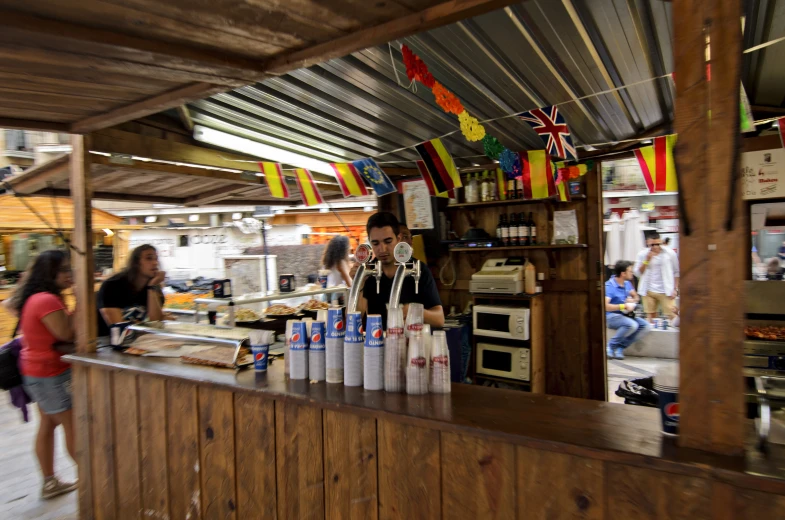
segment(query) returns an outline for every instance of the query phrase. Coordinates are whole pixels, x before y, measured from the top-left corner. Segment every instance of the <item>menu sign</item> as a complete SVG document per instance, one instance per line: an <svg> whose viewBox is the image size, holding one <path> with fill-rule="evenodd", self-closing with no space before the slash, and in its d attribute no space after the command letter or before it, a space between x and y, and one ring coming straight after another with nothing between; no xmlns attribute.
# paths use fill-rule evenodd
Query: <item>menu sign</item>
<svg viewBox="0 0 785 520"><path fill-rule="evenodd" d="M741 155L742 194L745 200L752 200L785 197L785 148L767 150L743 153Z"/></svg>

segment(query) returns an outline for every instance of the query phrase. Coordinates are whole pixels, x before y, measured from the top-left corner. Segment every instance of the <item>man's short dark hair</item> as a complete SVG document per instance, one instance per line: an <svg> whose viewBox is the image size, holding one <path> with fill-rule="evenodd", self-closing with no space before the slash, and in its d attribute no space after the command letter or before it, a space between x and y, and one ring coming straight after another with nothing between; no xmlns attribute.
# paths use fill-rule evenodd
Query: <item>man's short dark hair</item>
<svg viewBox="0 0 785 520"><path fill-rule="evenodd" d="M370 217L367 222L366 230L369 236L373 228L378 228L391 227L394 235L397 237L400 231L399 225L400 226L399 222L396 216L388 212L378 212Z"/></svg>
<svg viewBox="0 0 785 520"><path fill-rule="evenodd" d="M615 263L614 269L614 276L618 277L625 273L632 264L632 262L624 260L620 260Z"/></svg>
<svg viewBox="0 0 785 520"><path fill-rule="evenodd" d="M665 245L669 245L672 238L668 237L664 239L663 244Z"/></svg>
<svg viewBox="0 0 785 520"><path fill-rule="evenodd" d="M656 231L654 231L649 234L647 238L650 239L659 239L661 238L660 234Z"/></svg>

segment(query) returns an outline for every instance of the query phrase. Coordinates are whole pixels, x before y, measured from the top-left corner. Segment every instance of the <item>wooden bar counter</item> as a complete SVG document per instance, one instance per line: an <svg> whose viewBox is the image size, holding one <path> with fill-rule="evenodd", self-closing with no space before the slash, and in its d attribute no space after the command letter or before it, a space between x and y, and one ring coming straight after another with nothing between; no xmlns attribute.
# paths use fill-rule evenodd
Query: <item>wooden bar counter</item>
<svg viewBox="0 0 785 520"><path fill-rule="evenodd" d="M284 379L280 360L265 374L185 365L176 360L137 358L105 350L67 357L74 367L75 407L79 431L89 432L89 443L80 442L80 449L88 449L92 468L81 492L90 496L91 511L82 510L82 518L135 518L178 519L219 518L258 519L443 519L606 518L781 518L785 509L785 481L749 474L753 463L682 450L660 436L658 410L654 409L456 384L451 395L412 396Z"/></svg>

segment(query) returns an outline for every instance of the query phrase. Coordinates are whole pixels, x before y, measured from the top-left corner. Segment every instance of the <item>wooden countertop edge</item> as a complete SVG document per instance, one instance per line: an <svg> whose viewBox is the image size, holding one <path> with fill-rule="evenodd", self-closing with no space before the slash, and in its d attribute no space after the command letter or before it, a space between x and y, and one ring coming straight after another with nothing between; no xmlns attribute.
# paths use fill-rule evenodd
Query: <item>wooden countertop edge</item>
<svg viewBox="0 0 785 520"><path fill-rule="evenodd" d="M639 452L584 445L555 438L545 438L484 428L476 425L462 424L439 418L430 418L394 412L368 406L317 399L308 395L284 392L269 388L252 388L201 378L196 370L191 377L176 373L118 363L109 359L101 359L97 354L75 354L63 357L71 364L99 367L114 370L123 370L149 376L176 379L196 384L263 396L282 401L290 400L325 409L355 413L359 415L381 419L391 419L401 423L443 431L463 433L535 449L563 453L600 460L695 477L713 479L747 489L785 495L785 481L768 475L744 473L744 460L740 458L721 457L708 453L680 448L671 439L661 438L661 443L656 446L650 443ZM651 433L644 429L632 430L628 428L618 435L643 435ZM553 400L584 401L567 397L549 396ZM652 453L658 447L660 451L659 455ZM177 365L180 369L189 365ZM439 398L438 394L428 394Z"/></svg>

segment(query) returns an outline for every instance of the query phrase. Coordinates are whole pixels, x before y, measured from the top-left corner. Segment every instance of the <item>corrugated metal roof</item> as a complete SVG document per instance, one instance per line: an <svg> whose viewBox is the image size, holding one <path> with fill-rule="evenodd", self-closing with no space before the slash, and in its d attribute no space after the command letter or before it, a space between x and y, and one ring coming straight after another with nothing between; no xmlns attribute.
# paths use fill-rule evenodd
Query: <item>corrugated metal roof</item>
<svg viewBox="0 0 785 520"><path fill-rule="evenodd" d="M659 0L533 0L392 43L392 54L387 46L375 47L191 104L194 122L326 161L346 161L380 154L424 141L458 129L457 117L444 113L435 103L429 90L420 84L415 92L398 85L398 81L408 85L398 43L405 43L424 60L437 80L458 96L469 113L481 120L559 103L577 144L611 142L635 136L672 121L674 91L670 78L645 82L673 71L671 2ZM781 105L785 99L782 62L785 44L762 51L758 56L745 55L745 82L753 104ZM762 0L754 16L746 14L755 31L745 42L745 48L782 35L785 29L785 0ZM485 123L486 129L510 149L523 150L543 147L537 135L516 117ZM482 160L482 144L467 142L458 131L442 140L461 166ZM389 165L412 166L417 153L410 149L382 155L378 160ZM646 83L585 99L577 99L641 81Z"/></svg>

